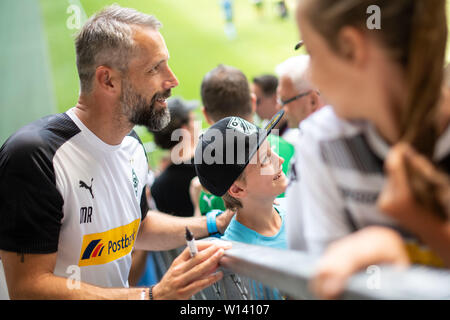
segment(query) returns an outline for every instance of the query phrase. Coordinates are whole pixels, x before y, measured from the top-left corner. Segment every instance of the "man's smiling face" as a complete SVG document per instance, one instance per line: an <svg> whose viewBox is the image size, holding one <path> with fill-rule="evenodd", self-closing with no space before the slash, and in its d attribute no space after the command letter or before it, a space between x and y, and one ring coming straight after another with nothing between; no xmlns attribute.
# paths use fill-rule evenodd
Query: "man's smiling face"
<svg viewBox="0 0 450 320"><path fill-rule="evenodd" d="M143 28L135 27L134 39L136 47L136 52L129 64L127 75L122 81L122 93L120 99L122 111L127 117L130 122L134 124L147 126L149 129L157 131L165 127L170 120L170 114L167 108L167 104L166 100L171 94L171 89L178 85L178 81L168 64L169 54L162 35L157 31L150 28Z"/></svg>

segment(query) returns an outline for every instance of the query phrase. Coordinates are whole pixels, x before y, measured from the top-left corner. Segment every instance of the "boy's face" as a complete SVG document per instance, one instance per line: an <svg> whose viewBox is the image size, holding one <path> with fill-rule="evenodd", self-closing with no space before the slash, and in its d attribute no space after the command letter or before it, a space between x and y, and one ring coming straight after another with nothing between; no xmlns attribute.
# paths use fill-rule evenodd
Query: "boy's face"
<svg viewBox="0 0 450 320"><path fill-rule="evenodd" d="M263 197L263 198L270 197L275 197L284 192L287 187L287 179L282 170L282 165L285 160L272 150L268 141L266 140L260 147L258 151L251 160L244 171L245 177L245 188L248 196Z"/></svg>

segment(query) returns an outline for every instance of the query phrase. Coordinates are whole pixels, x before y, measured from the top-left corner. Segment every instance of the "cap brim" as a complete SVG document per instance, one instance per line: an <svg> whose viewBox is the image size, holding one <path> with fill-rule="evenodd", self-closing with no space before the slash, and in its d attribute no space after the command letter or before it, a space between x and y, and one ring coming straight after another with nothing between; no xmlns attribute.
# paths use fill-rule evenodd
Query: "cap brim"
<svg viewBox="0 0 450 320"><path fill-rule="evenodd" d="M282 109L276 113L269 122L264 128L259 130L258 141L256 148L257 149L252 152L251 151L251 156L249 157L249 161L254 156L268 136L271 132L273 128L277 125L285 113L284 109Z"/></svg>
<svg viewBox="0 0 450 320"><path fill-rule="evenodd" d="M299 41L296 45L294 49L297 50L298 50L302 47L304 43L302 39L301 41Z"/></svg>
<svg viewBox="0 0 450 320"><path fill-rule="evenodd" d="M286 110L282 109L276 113L265 127L264 129L269 133L267 133L268 135L271 131L279 122L284 115L285 111Z"/></svg>

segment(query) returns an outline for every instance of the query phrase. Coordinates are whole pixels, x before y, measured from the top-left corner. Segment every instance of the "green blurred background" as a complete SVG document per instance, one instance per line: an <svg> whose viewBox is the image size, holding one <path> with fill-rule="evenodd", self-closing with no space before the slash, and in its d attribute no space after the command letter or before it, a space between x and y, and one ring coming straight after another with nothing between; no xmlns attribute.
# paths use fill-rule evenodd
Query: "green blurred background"
<svg viewBox="0 0 450 320"><path fill-rule="evenodd" d="M140 11L155 15L163 24L161 32L165 38L171 57L169 63L181 83L173 91L173 95L189 99L200 100L200 83L204 74L221 63L231 65L241 69L249 79L263 73L274 73L274 69L277 64L296 53L292 48L299 38L292 11L297 0L287 0L290 13L286 20L278 16L274 0L264 0L263 15L257 13L253 0L234 0L234 22L237 32L236 39L229 39L224 32L225 21L220 0L4 0L0 0L0 40L2 44L0 55L0 145L15 131L22 126L45 115L57 112L63 112L75 105L79 91L79 85L75 62L74 36L84 21L95 12L107 5L115 3L125 7L132 7ZM153 168L157 164L163 153L153 147L151 135L142 127L138 127L137 131L151 154L149 158ZM196 114L201 120L201 112Z"/></svg>
<svg viewBox="0 0 450 320"><path fill-rule="evenodd" d="M204 74L221 63L231 65L241 69L249 78L264 73L274 73L274 69L277 64L296 53L292 48L299 39L292 12L296 0L286 2L291 11L287 19L281 19L278 15L274 0L264 0L263 15L259 15L252 0L233 0L234 23L237 33L235 39L229 39L224 32L225 20L221 5L221 0L115 0L0 0L0 39L4 45L0 54L0 66L3 75L0 79L1 96L0 100L1 112L0 145L16 130L25 124L47 114L66 111L75 105L79 91L79 84L75 61L74 37L80 25L91 15L105 6L115 3L125 7L131 7L146 13L155 15L163 24L162 32L170 53L170 65L181 84L173 90L173 95L182 97L189 100L200 100L200 84ZM153 167L163 154L153 149L151 135L141 126L137 130L146 146L146 150L153 153L150 157ZM201 113L197 112L197 118L201 120Z"/></svg>

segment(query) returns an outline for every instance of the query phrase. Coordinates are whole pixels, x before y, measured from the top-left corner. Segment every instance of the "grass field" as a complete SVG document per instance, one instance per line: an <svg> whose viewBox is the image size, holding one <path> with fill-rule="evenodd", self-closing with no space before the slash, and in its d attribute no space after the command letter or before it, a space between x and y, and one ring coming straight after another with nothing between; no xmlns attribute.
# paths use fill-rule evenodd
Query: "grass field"
<svg viewBox="0 0 450 320"><path fill-rule="evenodd" d="M273 73L275 67L278 63L295 54L293 46L299 38L292 14L285 20L278 19L272 0L265 0L264 18L258 16L251 0L234 0L235 23L237 31L237 38L229 41L224 32L224 19L219 0L39 0L1 0L0 7L2 14L2 25L1 38L6 47L2 52L1 67L4 76L0 86L2 107L0 111L1 124L0 137L1 142L22 125L54 111L64 112L76 103L79 91L79 85L75 62L74 36L78 30L71 27L69 23L73 13L69 9L73 4L82 9L85 19L106 5L117 3L123 6L135 8L140 11L155 15L164 25L161 31L171 54L170 65L180 81L180 85L173 90L173 94L188 99L200 100L199 91L201 80L205 73L221 63L239 67L249 78L262 73ZM150 142L153 138L140 126L137 130L144 142ZM150 158L153 165L158 162L161 153L157 151ZM287 3L292 7L296 0L291 0Z"/></svg>
<svg viewBox="0 0 450 320"><path fill-rule="evenodd" d="M170 53L170 65L179 80L180 85L172 91L174 96L181 96L186 99L200 99L200 83L204 74L221 63L234 66L241 69L250 78L262 73L273 73L276 64L295 54L293 47L299 38L292 14L285 20L281 20L276 14L275 7L271 1L267 1L263 17L258 16L250 0L234 0L235 25L237 30L237 38L229 41L224 32L224 19L219 0L118 0L114 1L98 0L79 1L65 0L40 0L44 24L46 31L58 111L65 111L76 103L79 87L75 63L75 56L73 38L78 30L68 28L67 23L72 14L67 12L69 4L80 3L88 17L106 5L116 3L126 7L131 7L143 12L155 15L163 24L162 32ZM150 134L138 127L138 133L145 142L151 140Z"/></svg>

